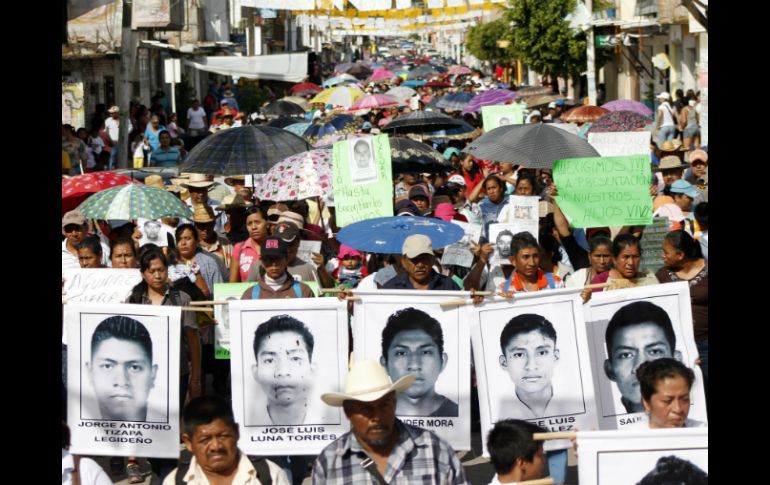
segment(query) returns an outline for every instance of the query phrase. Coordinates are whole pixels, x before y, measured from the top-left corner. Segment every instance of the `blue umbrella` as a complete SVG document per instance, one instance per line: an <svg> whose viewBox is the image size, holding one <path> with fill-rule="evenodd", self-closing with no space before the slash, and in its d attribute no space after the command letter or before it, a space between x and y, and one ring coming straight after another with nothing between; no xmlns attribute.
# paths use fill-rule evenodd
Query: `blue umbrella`
<svg viewBox="0 0 770 485"><path fill-rule="evenodd" d="M402 216L369 219L351 224L341 229L337 234L337 238L341 243L362 251L389 254L401 254L403 244L407 237L416 234L422 234L430 237L434 249L441 248L458 241L463 237L464 231L460 226L434 218Z"/></svg>
<svg viewBox="0 0 770 485"><path fill-rule="evenodd" d="M310 126L311 122L299 122L301 123L296 123L283 127L283 129L290 132L296 134L294 135L302 136L304 132Z"/></svg>
<svg viewBox="0 0 770 485"><path fill-rule="evenodd" d="M346 134L355 132L362 126L363 120L359 117L346 114L336 114L315 120L308 126L302 136L313 145L320 139L335 134Z"/></svg>
<svg viewBox="0 0 770 485"><path fill-rule="evenodd" d="M475 96L475 94L461 91L443 97L436 105L439 108L448 111L461 111Z"/></svg>
<svg viewBox="0 0 770 485"><path fill-rule="evenodd" d="M426 80L410 80L402 83L401 86L410 87L420 87L426 84Z"/></svg>

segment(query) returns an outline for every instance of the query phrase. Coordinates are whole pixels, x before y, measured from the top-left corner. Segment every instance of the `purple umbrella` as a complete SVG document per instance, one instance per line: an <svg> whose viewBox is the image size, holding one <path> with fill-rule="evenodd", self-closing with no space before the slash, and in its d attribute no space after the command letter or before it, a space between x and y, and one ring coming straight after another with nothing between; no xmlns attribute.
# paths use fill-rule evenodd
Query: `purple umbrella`
<svg viewBox="0 0 770 485"><path fill-rule="evenodd" d="M493 90L490 90L476 96L465 106L462 112L463 113L479 112L483 106L490 106L502 104L510 100L515 100L521 96L517 93L509 90L501 89L497 89Z"/></svg>
<svg viewBox="0 0 770 485"><path fill-rule="evenodd" d="M652 110L642 103L637 101L621 99L623 100L615 100L604 104L601 107L613 112L620 111L630 111L635 112L645 117L652 117L653 113Z"/></svg>

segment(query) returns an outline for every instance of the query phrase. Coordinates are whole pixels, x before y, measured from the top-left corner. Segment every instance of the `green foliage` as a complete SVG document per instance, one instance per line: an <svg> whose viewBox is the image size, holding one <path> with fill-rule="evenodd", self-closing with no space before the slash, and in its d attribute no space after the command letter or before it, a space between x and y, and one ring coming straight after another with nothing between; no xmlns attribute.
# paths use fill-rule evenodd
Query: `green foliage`
<svg viewBox="0 0 770 485"><path fill-rule="evenodd" d="M592 7L592 12L600 12L611 8L615 8L615 4L614 0L593 0Z"/></svg>
<svg viewBox="0 0 770 485"><path fill-rule="evenodd" d="M256 112L265 102L269 100L269 96L266 90L259 85L259 81L250 79L240 78L239 83L239 107L244 113L248 114Z"/></svg>
<svg viewBox="0 0 770 485"><path fill-rule="evenodd" d="M515 22L512 33L512 48L515 55L533 69L540 73L553 76L568 77L577 75L586 70L586 37L584 33L575 33L569 27L569 23L562 19L575 9L576 0L511 0L510 7L506 9L504 19L508 22Z"/></svg>
<svg viewBox="0 0 770 485"><path fill-rule="evenodd" d="M501 61L506 62L510 60L514 57L513 43L511 37L509 22L503 18L494 21L480 24L470 28L466 40L466 48L471 54L480 60L487 61ZM507 40L512 41L508 48L500 48L497 44L497 40Z"/></svg>

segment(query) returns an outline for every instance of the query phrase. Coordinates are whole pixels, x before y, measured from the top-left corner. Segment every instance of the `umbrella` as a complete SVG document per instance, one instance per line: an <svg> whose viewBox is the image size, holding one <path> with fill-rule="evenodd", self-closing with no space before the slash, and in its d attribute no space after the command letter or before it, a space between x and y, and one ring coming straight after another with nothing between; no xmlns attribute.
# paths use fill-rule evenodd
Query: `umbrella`
<svg viewBox="0 0 770 485"><path fill-rule="evenodd" d="M128 184L107 189L95 194L81 204L78 208L85 217L91 219L114 220L130 220L139 218L156 219L163 217L173 217L192 218L192 212L182 200L167 190L141 184Z"/></svg>
<svg viewBox="0 0 770 485"><path fill-rule="evenodd" d="M524 100L529 108L533 107L545 105L557 100L564 99L558 95L537 95L523 98L523 102Z"/></svg>
<svg viewBox="0 0 770 485"><path fill-rule="evenodd" d="M609 111L604 108L591 105L587 105L583 106L578 106L571 109L564 113L559 119L566 123L579 123L592 122L609 113Z"/></svg>
<svg viewBox="0 0 770 485"><path fill-rule="evenodd" d="M310 147L305 140L283 129L261 125L249 125L220 131L207 137L190 151L186 159L179 168L179 172L186 172L219 175L234 175L264 173L275 163L291 155L308 150Z"/></svg>
<svg viewBox="0 0 770 485"><path fill-rule="evenodd" d="M335 133L326 135L318 139L313 145L314 148L331 148L334 143L348 139L364 137L369 135L362 133L355 132L353 133Z"/></svg>
<svg viewBox="0 0 770 485"><path fill-rule="evenodd" d="M633 131L644 128L651 122L651 118L645 117L633 111L614 111L594 121L587 133L616 132L622 132Z"/></svg>
<svg viewBox="0 0 770 485"><path fill-rule="evenodd" d="M636 101L623 99L625 100L616 100L606 103L601 106L611 112L618 111L632 111L646 117L653 117L653 111L643 103Z"/></svg>
<svg viewBox="0 0 770 485"><path fill-rule="evenodd" d="M570 158L587 157L596 157L600 156L588 142L566 131L547 124L537 123L538 124L509 125L496 128L486 133L466 147L463 151L480 159L514 163L522 165L528 168L551 168L555 160Z"/></svg>
<svg viewBox="0 0 770 485"><path fill-rule="evenodd" d="M412 139L396 137L390 137L389 141L391 149L391 159L394 173L414 172L425 173L438 172L444 170L451 170L453 166L447 164L442 154L428 145Z"/></svg>
<svg viewBox="0 0 770 485"><path fill-rule="evenodd" d="M417 134L407 134L408 137L420 140L428 139L433 140L463 140L473 138L477 135L480 130L475 128L466 122L461 120L461 125L453 128Z"/></svg>
<svg viewBox="0 0 770 485"><path fill-rule="evenodd" d="M389 89L384 95L390 96L400 101L407 101L416 94L416 91L408 87L400 86Z"/></svg>
<svg viewBox="0 0 770 485"><path fill-rule="evenodd" d="M312 197L323 197L332 193L332 149L315 149L291 156L273 166L262 178L260 183L255 189L255 196L261 200L281 201L300 200Z"/></svg>
<svg viewBox="0 0 770 485"><path fill-rule="evenodd" d="M286 116L282 117L276 118L266 123L266 126L274 127L279 128L285 128L292 125L297 124L303 124L299 122L304 120L304 116L299 118L295 117L287 117ZM297 135L301 137L301 133Z"/></svg>
<svg viewBox="0 0 770 485"><path fill-rule="evenodd" d="M283 127L283 129L301 137L304 133L311 123L309 122L299 122L301 123L296 123Z"/></svg>
<svg viewBox="0 0 770 485"><path fill-rule="evenodd" d="M512 91L501 89L494 89L482 93L474 97L464 108L462 112L464 113L479 112L483 106L491 106L503 104L508 101L517 99L521 96L517 93Z"/></svg>
<svg viewBox="0 0 770 485"><path fill-rule="evenodd" d="M112 187L134 183L137 183L129 176L113 172L103 171L104 172L87 173L63 179L61 188L62 198L62 213L65 213L76 208L81 203L93 194Z"/></svg>
<svg viewBox="0 0 770 485"><path fill-rule="evenodd" d="M414 111L401 116L391 122L383 128L386 131L391 131L400 133L404 133L408 132L417 133L429 131L435 131L443 129L456 127L461 125L461 120L452 118L442 113L430 111Z"/></svg>
<svg viewBox="0 0 770 485"><path fill-rule="evenodd" d="M425 85L427 81L423 80L410 80L402 83L401 85L407 87L420 87Z"/></svg>
<svg viewBox="0 0 770 485"><path fill-rule="evenodd" d="M386 95L375 94L371 95L368 95L355 102L347 111L354 111L368 109L368 110L381 108L395 106L401 104L398 100Z"/></svg>
<svg viewBox="0 0 770 485"><path fill-rule="evenodd" d="M328 79L322 83L324 88L329 88L339 84L348 83L356 83L358 80L353 76L349 74L342 74L342 75Z"/></svg>
<svg viewBox="0 0 770 485"><path fill-rule="evenodd" d="M447 96L433 96L428 103L424 106L423 110L432 110L437 111L441 109L437 106L440 101L446 97Z"/></svg>
<svg viewBox="0 0 770 485"><path fill-rule="evenodd" d="M393 78L395 75L394 73L386 69L379 68L374 71L372 75L369 79L369 81L374 81L385 80Z"/></svg>
<svg viewBox="0 0 770 485"><path fill-rule="evenodd" d="M395 75L402 78L403 80L407 80L409 72L407 71L409 70L403 70L403 69L395 72Z"/></svg>
<svg viewBox="0 0 770 485"><path fill-rule="evenodd" d="M425 64L411 69L408 73L408 80L423 79L428 79L440 73L434 66Z"/></svg>
<svg viewBox="0 0 770 485"><path fill-rule="evenodd" d="M458 241L463 237L464 231L460 226L434 218L403 216L394 216L369 219L353 223L341 229L337 234L337 238L341 243L362 251L389 254L401 254L403 244L407 237L416 234L422 234L428 236L431 240L433 248L441 248Z"/></svg>
<svg viewBox="0 0 770 485"><path fill-rule="evenodd" d="M448 73L451 75L458 75L471 74L472 70L464 66L462 66L457 65L449 68Z"/></svg>
<svg viewBox="0 0 770 485"><path fill-rule="evenodd" d="M334 70L334 72L339 73L344 73L356 64L348 62L346 63L342 63L335 65Z"/></svg>
<svg viewBox="0 0 770 485"><path fill-rule="evenodd" d="M288 96L280 99L282 101L286 101L291 102L300 106L307 112L311 110L312 106L307 99L301 97L295 96Z"/></svg>
<svg viewBox="0 0 770 485"><path fill-rule="evenodd" d="M363 64L357 63L345 72L351 75L356 77L358 79L365 79L370 76L371 76L373 72L370 68Z"/></svg>
<svg viewBox="0 0 770 485"><path fill-rule="evenodd" d="M462 91L448 95L438 102L436 106L447 111L460 111L476 96L472 93Z"/></svg>
<svg viewBox="0 0 770 485"><path fill-rule="evenodd" d="M352 116L347 114L336 114L314 120L304 133L303 136L308 142L315 145L319 140L327 136L335 134L344 134L356 132L362 126L363 122L361 118Z"/></svg>
<svg viewBox="0 0 770 485"><path fill-rule="evenodd" d="M450 87L453 85L450 83L445 81L441 81L433 80L433 81L426 82L425 87L446 88Z"/></svg>
<svg viewBox="0 0 770 485"><path fill-rule="evenodd" d="M302 96L306 95L308 92L317 93L323 90L323 88L313 83L307 82L303 82L294 85L291 89L291 93L295 95ZM305 94L299 94L303 92Z"/></svg>
<svg viewBox="0 0 770 485"><path fill-rule="evenodd" d="M304 117L305 111L303 107L297 104L287 101L278 100L269 103L261 108L260 110L262 114L269 118L273 118L287 116L295 116Z"/></svg>
<svg viewBox="0 0 770 485"><path fill-rule="evenodd" d="M345 108L352 106L355 102L364 97L364 93L358 87L348 86L339 86L323 91L310 100L311 103L321 103L341 106Z"/></svg>

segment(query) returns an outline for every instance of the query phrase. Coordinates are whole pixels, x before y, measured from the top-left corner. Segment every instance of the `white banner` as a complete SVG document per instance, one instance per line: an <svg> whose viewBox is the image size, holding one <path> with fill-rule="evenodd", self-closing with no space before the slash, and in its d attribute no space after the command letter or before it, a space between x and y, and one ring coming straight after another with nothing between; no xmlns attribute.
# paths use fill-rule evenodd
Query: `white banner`
<svg viewBox="0 0 770 485"><path fill-rule="evenodd" d="M132 456L175 458L179 457L180 415L179 405L181 310L178 306L76 303L66 305L64 309L68 332L67 376L68 412L67 421L71 430L72 453L81 455Z"/></svg>
<svg viewBox="0 0 770 485"><path fill-rule="evenodd" d="M576 290L545 290L534 293L518 293L512 302L498 298L482 305L469 305L465 307L471 326L471 335L478 388L482 436L486 436L498 420L511 418L528 420L553 432L597 428L597 422L593 383L581 299ZM484 455L489 456L483 439Z"/></svg>
<svg viewBox="0 0 770 485"><path fill-rule="evenodd" d="M443 310L439 304L448 299L467 296L468 292L380 290L376 293L355 292L362 299L355 302L354 353L356 360L374 359L386 368L393 382L407 374L414 373L418 379L398 397L396 415L406 423L432 430L448 442L456 450L470 450L470 367L469 329L461 306Z"/></svg>
<svg viewBox="0 0 770 485"><path fill-rule="evenodd" d="M138 269L91 268L92 269L75 268L64 270L64 281L63 296L68 303L122 303L127 299L133 287L142 281L142 276Z"/></svg>
<svg viewBox="0 0 770 485"><path fill-rule="evenodd" d="M307 455L319 453L324 447L349 430L349 424L341 407L331 407L322 402L319 396L326 392L343 392L348 368L348 340L346 303L333 298L315 298L311 299L245 300L230 302L232 399L235 418L240 424L239 448L247 454L264 455Z"/></svg>
<svg viewBox="0 0 770 485"><path fill-rule="evenodd" d="M587 140L597 151L602 157L609 156L638 155L650 155L650 145L651 133L647 131L639 132L619 132L597 133L588 133Z"/></svg>
<svg viewBox="0 0 770 485"><path fill-rule="evenodd" d="M675 483L694 485L706 485L708 481L708 428L681 428L649 429L634 431L581 431L577 433L579 484L584 485L625 485Z"/></svg>
<svg viewBox="0 0 770 485"><path fill-rule="evenodd" d="M691 392L692 400L689 417L697 421L707 422L704 388L700 368L693 364L699 355L694 340L689 288L686 281L610 291L594 292L590 301L584 307L595 386L597 390L597 410L601 429L615 429L634 428L647 421L641 401L639 386L635 371L641 362L663 357L673 357L692 368L696 376Z"/></svg>

